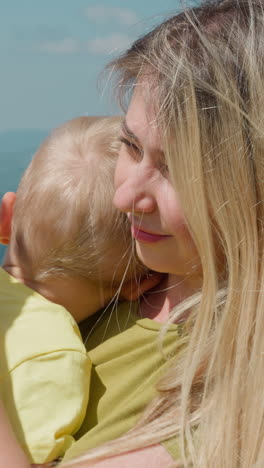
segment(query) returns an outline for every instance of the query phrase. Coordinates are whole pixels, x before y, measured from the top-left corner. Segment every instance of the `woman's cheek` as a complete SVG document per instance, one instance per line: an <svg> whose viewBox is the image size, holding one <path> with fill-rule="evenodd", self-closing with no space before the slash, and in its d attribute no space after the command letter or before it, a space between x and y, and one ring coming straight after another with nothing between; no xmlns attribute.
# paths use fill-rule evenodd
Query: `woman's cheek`
<svg viewBox="0 0 264 468"><path fill-rule="evenodd" d="M169 228L171 234L177 237L179 236L185 238L186 240L190 240L191 236L188 229L184 214L180 201L179 197L172 186L169 181L166 181L166 187L165 185L163 200L165 201L163 211L167 219L167 228Z"/></svg>
<svg viewBox="0 0 264 468"><path fill-rule="evenodd" d="M187 239L190 239L191 237L184 217L180 211L176 212L173 220L172 221L171 225L172 235L183 237Z"/></svg>

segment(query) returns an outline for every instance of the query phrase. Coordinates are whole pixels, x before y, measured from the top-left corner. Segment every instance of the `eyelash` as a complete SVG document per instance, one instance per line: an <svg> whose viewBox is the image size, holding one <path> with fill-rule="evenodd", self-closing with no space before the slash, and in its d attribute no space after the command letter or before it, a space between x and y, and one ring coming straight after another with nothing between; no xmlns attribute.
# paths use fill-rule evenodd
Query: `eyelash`
<svg viewBox="0 0 264 468"><path fill-rule="evenodd" d="M139 155L141 156L143 155L143 151L135 144L128 139L122 136L120 136L119 139L120 142L124 144L127 148L132 149ZM159 165L159 169L163 176L168 177L169 172L168 165L164 163L162 163Z"/></svg>
<svg viewBox="0 0 264 468"><path fill-rule="evenodd" d="M122 137L119 137L120 142L124 144L129 148L132 149L137 152L137 154L141 155L143 154L141 149L135 144L126 138L121 136Z"/></svg>

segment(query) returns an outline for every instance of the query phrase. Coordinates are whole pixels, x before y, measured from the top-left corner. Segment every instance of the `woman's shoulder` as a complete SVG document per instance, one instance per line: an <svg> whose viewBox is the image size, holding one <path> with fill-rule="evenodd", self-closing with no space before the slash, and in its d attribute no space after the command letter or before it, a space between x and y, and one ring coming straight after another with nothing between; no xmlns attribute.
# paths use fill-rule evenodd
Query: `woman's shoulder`
<svg viewBox="0 0 264 468"><path fill-rule="evenodd" d="M145 346L148 343L156 343L159 337L163 324L154 320L143 317L142 319L138 313L138 302L121 302L114 306L108 307L81 323L80 328L83 340L86 346L87 352L92 352L99 347L114 347L118 341L118 354L123 343L124 347L130 346L129 343L136 341L139 347L141 343ZM180 335L180 326L173 324L168 327L168 333L165 334L164 343L170 342L174 343Z"/></svg>

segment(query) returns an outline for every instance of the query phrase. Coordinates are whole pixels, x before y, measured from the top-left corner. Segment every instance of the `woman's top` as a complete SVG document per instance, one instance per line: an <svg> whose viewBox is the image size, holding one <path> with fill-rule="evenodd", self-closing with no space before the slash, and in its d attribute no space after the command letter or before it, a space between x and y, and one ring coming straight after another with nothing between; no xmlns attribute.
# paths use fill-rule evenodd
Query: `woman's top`
<svg viewBox="0 0 264 468"><path fill-rule="evenodd" d="M174 324L170 326L165 336L162 349L159 334L162 324L146 318L141 319L137 315L137 304L122 303L113 309L109 308L104 312L89 318L81 325L81 330L92 365L89 402L86 416L82 425L75 437L77 440L66 453L65 460L78 456L106 442L119 437L133 427L143 412L146 406L156 395L155 385L169 365L169 361L164 357L174 358L180 351L184 343L185 339L180 336L182 326ZM164 442L164 446L176 460L179 456L179 449L178 440L175 438Z"/></svg>

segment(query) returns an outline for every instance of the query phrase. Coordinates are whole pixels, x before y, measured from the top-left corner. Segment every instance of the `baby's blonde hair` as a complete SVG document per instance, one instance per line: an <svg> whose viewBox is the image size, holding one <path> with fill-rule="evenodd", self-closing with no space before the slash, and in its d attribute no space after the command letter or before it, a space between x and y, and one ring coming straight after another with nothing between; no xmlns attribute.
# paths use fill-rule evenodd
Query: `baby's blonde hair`
<svg viewBox="0 0 264 468"><path fill-rule="evenodd" d="M39 148L21 180L17 193L12 228L12 239L18 259L29 275L36 280L57 275L81 276L91 280L117 284L126 273L128 277L132 275L135 267L135 262L131 260L131 236L126 216L116 210L112 202L114 190L114 170L120 143L118 139L120 121L120 117L79 117L68 122L53 131Z"/></svg>

